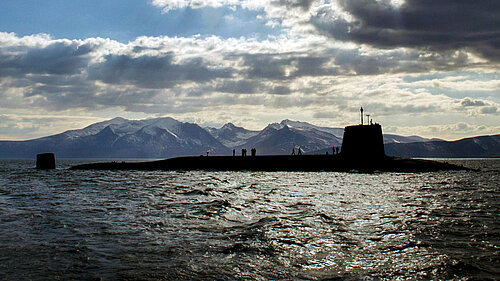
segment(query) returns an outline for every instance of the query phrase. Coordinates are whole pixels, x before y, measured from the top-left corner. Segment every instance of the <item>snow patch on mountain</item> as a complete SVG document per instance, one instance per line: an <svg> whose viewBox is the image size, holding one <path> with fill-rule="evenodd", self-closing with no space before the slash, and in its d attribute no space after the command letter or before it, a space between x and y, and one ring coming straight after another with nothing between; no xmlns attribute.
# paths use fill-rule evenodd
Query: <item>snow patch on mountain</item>
<svg viewBox="0 0 500 281"><path fill-rule="evenodd" d="M116 125L127 124L129 120L119 117L117 117L110 120L105 121L93 124L86 127L82 129L74 130L70 130L63 133L63 135L67 138L71 139L88 136L94 135L98 133L104 129L105 128L111 125Z"/></svg>

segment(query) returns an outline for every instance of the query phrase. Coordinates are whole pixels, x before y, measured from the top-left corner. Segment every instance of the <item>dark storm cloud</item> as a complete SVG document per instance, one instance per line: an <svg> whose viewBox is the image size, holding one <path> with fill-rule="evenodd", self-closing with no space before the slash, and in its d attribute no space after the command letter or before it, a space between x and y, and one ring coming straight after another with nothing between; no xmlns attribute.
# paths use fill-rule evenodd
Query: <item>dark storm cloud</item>
<svg viewBox="0 0 500 281"><path fill-rule="evenodd" d="M49 74L62 75L75 74L81 72L88 64L91 58L89 54L93 51L93 47L87 44L79 45L75 43L69 44L65 42L55 42L45 47L26 47L15 49L7 47L0 48L0 77L21 77L27 74Z"/></svg>
<svg viewBox="0 0 500 281"><path fill-rule="evenodd" d="M336 17L330 7L321 8L311 19L312 24L320 31L337 39L366 44L382 48L404 47L427 48L434 50L443 50L469 48L485 57L495 61L500 60L500 0L483 0L479 1L461 0L407 0L401 7L395 7L386 2L371 0L339 0L338 2L343 9L353 17L354 21L348 21L340 17Z"/></svg>
<svg viewBox="0 0 500 281"><path fill-rule="evenodd" d="M108 84L132 84L142 88L167 88L187 81L202 82L217 78L227 78L232 76L232 70L226 68L212 69L205 65L203 60L200 58L191 59L180 64L174 63L172 54L168 54L161 56L145 56L133 57L126 55L108 55L104 57L104 62L93 65L89 68L89 78L95 80L99 80Z"/></svg>

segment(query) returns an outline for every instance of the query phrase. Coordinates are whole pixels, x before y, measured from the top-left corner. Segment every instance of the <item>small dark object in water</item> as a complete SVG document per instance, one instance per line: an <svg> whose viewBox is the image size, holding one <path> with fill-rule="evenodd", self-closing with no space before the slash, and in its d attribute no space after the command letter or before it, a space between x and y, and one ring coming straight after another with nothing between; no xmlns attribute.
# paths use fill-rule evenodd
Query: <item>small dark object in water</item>
<svg viewBox="0 0 500 281"><path fill-rule="evenodd" d="M55 169L56 167L55 153L43 153L41 154L37 154L36 159L36 168L39 169Z"/></svg>

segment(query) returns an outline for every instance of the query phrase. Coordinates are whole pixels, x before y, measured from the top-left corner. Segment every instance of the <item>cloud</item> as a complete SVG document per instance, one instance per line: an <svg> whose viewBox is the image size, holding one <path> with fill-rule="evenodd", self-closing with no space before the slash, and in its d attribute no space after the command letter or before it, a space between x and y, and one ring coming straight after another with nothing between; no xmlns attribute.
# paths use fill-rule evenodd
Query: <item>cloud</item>
<svg viewBox="0 0 500 281"><path fill-rule="evenodd" d="M500 9L500 2L495 0L474 1L462 0L453 1L407 0L400 6L393 6L390 1L362 0L339 0L335 3L342 8L345 14L338 12L335 5L325 5L318 9L310 21L319 31L338 40L349 41L373 46L379 48L388 48L407 47L440 51L445 50L458 50L464 48L468 48L488 59L494 61L500 60Z"/></svg>
<svg viewBox="0 0 500 281"><path fill-rule="evenodd" d="M292 93L292 91L289 87L285 86L276 86L272 89L271 93L275 95L288 95Z"/></svg>
<svg viewBox="0 0 500 281"><path fill-rule="evenodd" d="M469 98L464 98L460 103L461 105L465 107L478 106L484 106L487 104L483 101L479 100L473 100Z"/></svg>
<svg viewBox="0 0 500 281"><path fill-rule="evenodd" d="M330 54L326 53L315 56L309 56L303 53L279 54L260 53L258 54L248 54L242 55L244 62L244 66L246 70L244 73L247 77L257 79L280 80L288 79L288 80L306 76L327 76L339 74L342 72L342 66L336 66L331 60ZM347 70L343 72L346 74Z"/></svg>
<svg viewBox="0 0 500 281"><path fill-rule="evenodd" d="M250 94L257 93L257 92L261 87L258 82L251 80L231 80L227 81L227 80L217 84L215 88L215 91L227 93L240 94Z"/></svg>
<svg viewBox="0 0 500 281"><path fill-rule="evenodd" d="M336 40L366 45L383 50L399 48L411 48L428 54L418 59L422 62L426 59L434 61L433 65L437 66L440 59L442 68L465 67L473 60L478 60L471 54L478 54L489 61L500 61L500 18L496 15L500 14L500 4L497 0L471 1L466 0L450 1L431 1L409 0L405 1L383 0L335 0L331 1L317 0L201 0L197 1L181 0L174 1L160 0L153 0L152 5L161 8L166 12L176 9L190 8L194 9L228 7L235 7L262 12L269 26L280 26L283 33L309 35L315 30ZM411 67L418 70L419 64L412 64Z"/></svg>
<svg viewBox="0 0 500 281"><path fill-rule="evenodd" d="M15 45L9 45L8 42L0 42L0 77L21 77L28 74L43 74L66 75L77 74L84 70L91 60L91 53L98 47L92 43L76 40L51 40L45 37L31 37L24 40L17 38ZM44 45L34 44L30 44L29 39L40 41Z"/></svg>
<svg viewBox="0 0 500 281"><path fill-rule="evenodd" d="M188 7L192 9L199 9L207 7L217 8L219 7L226 6L233 7L238 6L250 9L264 9L271 6L274 6L290 8L299 8L306 12L316 0L242 0L198 0L194 1L188 0L154 0L150 3L154 6L161 8L163 12L167 13L171 10L187 8Z"/></svg>
<svg viewBox="0 0 500 281"><path fill-rule="evenodd" d="M283 6L289 8L300 8L304 11L305 11L309 10L313 2L315 2L315 0L273 0L275 1L271 1L271 4L278 6Z"/></svg>
<svg viewBox="0 0 500 281"><path fill-rule="evenodd" d="M484 100L472 99L467 97L461 100L455 102L459 104L458 109L460 111L467 111L469 116L477 117L479 115L494 115L500 113L499 109L500 105L493 102Z"/></svg>
<svg viewBox="0 0 500 281"><path fill-rule="evenodd" d="M226 78L231 77L231 70L227 68L211 69L206 66L202 58L195 58L179 63L173 63L173 53L159 56L145 56L132 57L128 55L108 55L103 58L103 62L93 65L89 69L89 79L98 80L108 84L132 84L142 88L166 88L171 87L180 83L190 82L205 82L217 78Z"/></svg>
<svg viewBox="0 0 500 281"><path fill-rule="evenodd" d="M334 123L341 126L357 121L357 111L361 104L369 110L377 121L386 121L389 126L396 127L405 125L400 119L426 120L452 113L458 118L479 118L489 127L498 113L498 77L492 64L475 61L468 51L444 51L438 52L406 48L384 49L332 43L331 39L317 35L285 35L261 40L254 38L234 38L224 39L216 36L170 37L141 37L125 44L110 39L90 38L83 40L53 39L45 35L19 37L10 33L0 35L0 58L20 58L20 60L8 59L0 62L0 106L3 114L29 114L34 111L47 114L57 113L84 112L88 114L134 116L159 116L170 115L178 119L195 118L208 121L222 120L224 116L231 116L231 121L244 123L247 118L265 127L265 120L276 121L287 118L309 121L315 118L330 125L328 118L339 120ZM468 72L448 72L465 67L472 69ZM468 91L478 90L480 94L460 93L461 88ZM461 94L454 97L449 91ZM313 2L309 11L315 10ZM30 132L40 134L40 129Z"/></svg>
<svg viewBox="0 0 500 281"><path fill-rule="evenodd" d="M166 13L170 11L170 10L186 8L189 7L193 9L197 9L205 7L213 7L215 8L228 5L231 6L239 5L241 1L237 0L197 0L193 1L187 0L154 0L150 3L154 6L162 8L162 11Z"/></svg>
<svg viewBox="0 0 500 281"><path fill-rule="evenodd" d="M25 122L28 121L34 121L32 120L24 120L21 122L20 118L15 118L11 116L4 115L0 115L0 136L11 135L27 135L40 129L39 125L37 125L33 122Z"/></svg>
<svg viewBox="0 0 500 281"><path fill-rule="evenodd" d="M309 12L316 2L324 2L313 0L198 0L194 1L188 0L153 0L150 4L161 9L163 13L169 13L174 10L184 10L188 12L195 10L223 9L237 11L238 19L242 19L241 12L255 12L259 13L255 17L258 21L253 23L252 26L240 26L240 32L243 30L249 30L259 22L259 24L262 19L267 27L276 28L281 30L285 29L289 31L297 29L297 31L301 30L310 17ZM259 29L266 33L271 30ZM230 14L226 17L232 17Z"/></svg>
<svg viewBox="0 0 500 281"><path fill-rule="evenodd" d="M324 119L332 119L340 117L338 116L340 115L334 112L316 112L313 114L313 118Z"/></svg>
<svg viewBox="0 0 500 281"><path fill-rule="evenodd" d="M499 112L498 109L498 107L494 106L486 106L488 107L483 107L480 112L483 114L495 114Z"/></svg>

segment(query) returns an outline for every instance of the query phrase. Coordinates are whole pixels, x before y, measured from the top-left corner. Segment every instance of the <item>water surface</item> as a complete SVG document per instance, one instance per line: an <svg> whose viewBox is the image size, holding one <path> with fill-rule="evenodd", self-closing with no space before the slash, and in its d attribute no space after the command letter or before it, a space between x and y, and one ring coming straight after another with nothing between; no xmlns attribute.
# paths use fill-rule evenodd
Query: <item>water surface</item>
<svg viewBox="0 0 500 281"><path fill-rule="evenodd" d="M0 160L0 279L13 280L48 279L159 280L269 280L321 280L326 279L353 280L500 279L500 227L498 219L500 204L500 159L478 160L452 160L448 161L482 169L480 172L388 173L365 174L328 172L217 172L195 171L190 172L128 171L71 171L64 168L79 161L58 161L59 169L51 171L35 171L33 161L17 160Z"/></svg>

